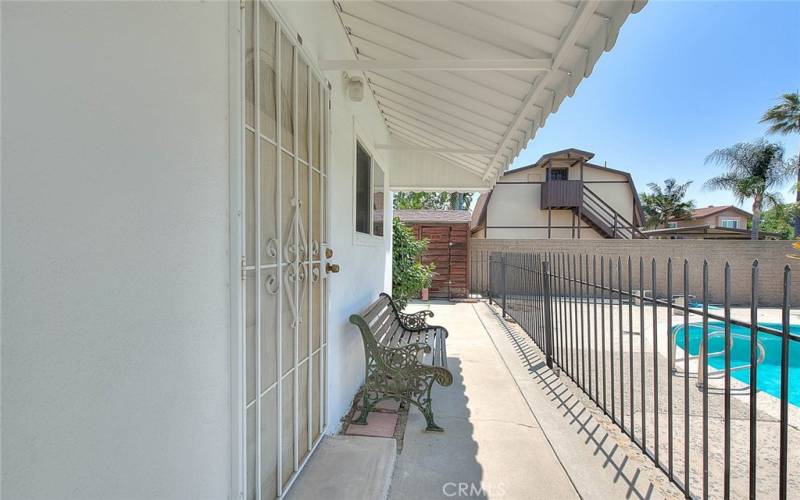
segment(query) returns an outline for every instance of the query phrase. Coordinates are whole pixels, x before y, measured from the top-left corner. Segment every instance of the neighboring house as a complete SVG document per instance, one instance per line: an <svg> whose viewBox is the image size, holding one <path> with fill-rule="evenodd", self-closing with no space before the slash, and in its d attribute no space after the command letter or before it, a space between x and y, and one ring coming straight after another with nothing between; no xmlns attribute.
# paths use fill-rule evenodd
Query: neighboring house
<svg viewBox="0 0 800 500"><path fill-rule="evenodd" d="M667 223L666 228L678 228L702 225L731 229L748 229L752 220L752 214L742 209L732 205L716 206L710 206L702 208L697 208L693 210L691 219L676 219Z"/></svg>
<svg viewBox="0 0 800 500"><path fill-rule="evenodd" d="M675 219L656 229L642 232L650 238L669 239L750 239L751 235L750 226L752 219L752 214L742 209L732 205L716 206L711 206L699 208L693 210L691 219ZM780 239L780 234L760 231L759 235L760 239Z"/></svg>
<svg viewBox="0 0 800 500"><path fill-rule="evenodd" d="M637 238L642 236L638 229L644 219L637 191L629 173L588 162L594 157L593 153L572 148L543 155L535 164L505 172L492 190L481 194L472 215L471 232L474 238L521 239L570 239Z"/></svg>
<svg viewBox="0 0 800 500"><path fill-rule="evenodd" d="M428 247L420 260L427 265L433 262L435 275L428 295L433 298L462 298L468 296L468 253L470 213L468 210L395 210L393 214L412 229L416 239L428 239Z"/></svg>

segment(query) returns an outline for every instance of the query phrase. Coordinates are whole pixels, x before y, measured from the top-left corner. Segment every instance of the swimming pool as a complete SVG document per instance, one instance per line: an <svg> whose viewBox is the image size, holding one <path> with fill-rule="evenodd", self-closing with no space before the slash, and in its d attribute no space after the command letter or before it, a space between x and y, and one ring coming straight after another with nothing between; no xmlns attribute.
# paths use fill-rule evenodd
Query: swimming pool
<svg viewBox="0 0 800 500"><path fill-rule="evenodd" d="M757 388L780 399L780 388L781 337L759 331L758 339L765 349L765 356L757 371ZM750 364L750 329L746 327L731 325L731 333L734 337L731 352L731 368ZM789 340L789 403L800 407L800 342ZM724 335L710 336L716 332L724 333L724 324L719 321L709 321L709 353L724 351ZM689 333L689 355L698 355L702 337L702 323L690 323L688 327ZM725 365L724 353L708 357L709 365L717 369L724 369ZM751 381L748 368L731 372L732 377L747 384ZM683 324L675 327L677 345L683 349L684 343ZM781 330L782 326L778 323L762 323L761 326ZM790 325L790 332L800 335L800 325Z"/></svg>
<svg viewBox="0 0 800 500"><path fill-rule="evenodd" d="M688 304L690 308L702 309L703 307L703 303L701 302L691 302ZM709 310L718 310L722 309L722 306L718 304L709 304L708 307Z"/></svg>

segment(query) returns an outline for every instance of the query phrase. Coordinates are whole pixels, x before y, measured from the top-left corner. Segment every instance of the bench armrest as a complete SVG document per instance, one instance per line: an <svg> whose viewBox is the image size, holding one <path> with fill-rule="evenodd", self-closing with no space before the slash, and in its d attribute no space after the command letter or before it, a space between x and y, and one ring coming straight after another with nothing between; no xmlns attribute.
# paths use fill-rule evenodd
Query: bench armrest
<svg viewBox="0 0 800 500"><path fill-rule="evenodd" d="M403 328L410 331L417 331L426 329L432 327L427 324L427 318L435 316L433 312L429 310L424 310L413 313L405 313L401 311L392 297L384 292L379 295L388 299L393 310L400 322Z"/></svg>
<svg viewBox="0 0 800 500"><path fill-rule="evenodd" d="M427 318L435 316L433 312L429 310L422 310L412 314L404 313L398 311L397 314L403 327L407 330L415 331L430 328L430 325L427 324Z"/></svg>
<svg viewBox="0 0 800 500"><path fill-rule="evenodd" d="M382 362L391 370L404 370L412 366L421 366L419 356L420 352L429 353L431 349L429 345L425 343L411 343L402 346L396 347L379 346L380 356Z"/></svg>

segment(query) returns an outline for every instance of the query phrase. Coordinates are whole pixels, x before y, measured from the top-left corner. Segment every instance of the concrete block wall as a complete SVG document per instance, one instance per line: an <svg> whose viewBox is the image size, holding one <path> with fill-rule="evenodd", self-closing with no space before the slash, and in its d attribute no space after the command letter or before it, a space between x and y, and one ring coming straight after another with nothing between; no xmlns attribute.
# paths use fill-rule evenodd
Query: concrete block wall
<svg viewBox="0 0 800 500"><path fill-rule="evenodd" d="M651 266L654 259L656 267L656 282L655 293L657 297L667 297L667 261L672 257L673 275L673 294L683 292L683 263L688 260L689 294L701 299L702 289L703 262L707 260L709 267L709 299L711 303L722 303L724 290L724 268L726 261L731 267L731 305L750 305L750 278L754 261L758 259L759 275L759 304L763 306L779 306L783 299L783 270L786 265L793 266L791 294L791 304L800 305L800 261L791 259L787 255L797 253L788 241L662 240L529 240L471 239L470 244L471 289L474 293L486 290L488 275L486 260L491 252L558 253L589 255L590 262L594 255L599 262L601 256L612 260L614 288L617 282L617 259L622 258L623 274L623 289L627 290L627 258L631 256L633 289L639 289L639 259L644 261L644 288L652 291Z"/></svg>

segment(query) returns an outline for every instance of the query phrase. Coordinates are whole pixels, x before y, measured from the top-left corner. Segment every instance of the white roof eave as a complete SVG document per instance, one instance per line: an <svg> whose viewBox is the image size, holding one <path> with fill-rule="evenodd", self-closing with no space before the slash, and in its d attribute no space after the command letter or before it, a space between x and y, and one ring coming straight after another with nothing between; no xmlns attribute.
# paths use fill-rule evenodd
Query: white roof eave
<svg viewBox="0 0 800 500"><path fill-rule="evenodd" d="M572 5L554 2L470 2L462 3L389 1L380 4L356 1L337 3L340 19L353 47L354 60L319 61L323 70L362 72L384 117L387 128L400 146L442 158L492 186L567 96L572 96L582 80L590 75L599 57L614 46L621 27L631 13L640 12L647 0L613 1L588 0Z"/></svg>

